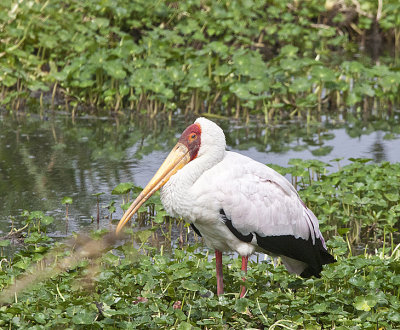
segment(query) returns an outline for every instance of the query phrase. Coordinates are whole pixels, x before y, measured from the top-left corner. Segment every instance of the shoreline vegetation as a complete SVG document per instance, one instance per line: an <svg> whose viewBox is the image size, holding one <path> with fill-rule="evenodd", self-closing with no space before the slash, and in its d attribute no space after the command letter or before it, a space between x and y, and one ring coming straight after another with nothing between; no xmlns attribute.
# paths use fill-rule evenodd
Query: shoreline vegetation
<svg viewBox="0 0 400 330"><path fill-rule="evenodd" d="M397 0L382 1L358 0L263 1L259 0L235 1L129 1L123 0L82 2L78 1L21 1L3 0L0 5L0 105L11 112L56 109L68 110L73 117L81 111L113 114L127 109L154 117L161 112L171 116L177 113L205 113L240 118L258 115L266 121L296 117L305 118L324 109L330 111L375 110L392 112L399 103L400 5Z"/></svg>

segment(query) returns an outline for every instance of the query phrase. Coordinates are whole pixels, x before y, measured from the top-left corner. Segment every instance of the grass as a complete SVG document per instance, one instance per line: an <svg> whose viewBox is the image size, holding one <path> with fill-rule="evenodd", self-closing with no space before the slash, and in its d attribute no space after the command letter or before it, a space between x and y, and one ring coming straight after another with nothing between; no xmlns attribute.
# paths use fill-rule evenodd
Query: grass
<svg viewBox="0 0 400 330"><path fill-rule="evenodd" d="M176 247L191 229L181 226L182 220L165 219L158 195L151 198L124 240L118 241L105 230L94 231L89 238L78 234L68 242L50 242L46 232L55 220L39 212L25 212L26 224L23 247L12 256L3 256L0 269L0 283L1 291L0 323L1 327L38 329L63 327L78 328L174 328L178 329L207 328L266 328L275 329L332 328L395 329L400 326L400 246L397 232L399 224L397 210L392 191L398 188L399 164L368 164L368 160L354 159L352 163L330 174L326 174L327 165L319 162L291 160L292 167L279 169L283 173L291 173L293 182L300 188L300 194L321 220L321 229L327 239L327 245L339 262L325 266L321 279L304 279L289 274L280 263L253 259L250 263L246 283L248 291L244 299L237 299L242 276L239 259L224 255L225 295L218 297L214 294L216 285L214 262L207 250L192 240L182 248ZM160 248L147 243L155 234L164 232L166 240ZM356 250L353 230L357 221L361 223L358 238L365 248ZM126 200L127 189L137 191L136 187L124 183L115 189ZM174 220L182 232L175 238L168 229ZM369 197L360 203L346 199L348 192L356 190L352 195L361 199ZM367 222L368 215L381 214ZM5 248L11 241L1 241Z"/></svg>

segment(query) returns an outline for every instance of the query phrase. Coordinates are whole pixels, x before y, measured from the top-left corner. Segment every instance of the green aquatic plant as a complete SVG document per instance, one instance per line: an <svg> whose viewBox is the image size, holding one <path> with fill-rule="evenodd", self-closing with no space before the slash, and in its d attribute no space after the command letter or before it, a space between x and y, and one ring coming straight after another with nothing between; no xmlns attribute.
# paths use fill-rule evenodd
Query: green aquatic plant
<svg viewBox="0 0 400 330"><path fill-rule="evenodd" d="M112 214L116 212L116 208L115 205L116 201L112 200L108 205L103 206L103 208L107 208L108 210L110 215L109 216L110 222L112 222L113 218Z"/></svg>
<svg viewBox="0 0 400 330"><path fill-rule="evenodd" d="M399 215L398 204L399 164L382 163L374 164L367 159L352 159L350 164L342 166L339 158L328 164L314 160L292 159L288 168L274 166L278 171L291 177L304 201L312 208L319 219L330 250L339 262L325 267L321 278L302 279L288 274L278 260L273 263L267 256L259 255L252 259L246 279L247 294L242 300L237 298L243 275L240 269L240 260L233 256L224 256L224 267L229 267L225 280L227 292L235 292L218 297L214 294L215 280L214 262L201 244L192 242L178 249L180 238L169 236L170 242L163 242L159 249L149 243L163 224L176 221L165 216L159 197L154 195L142 208L139 216L147 221L142 227L138 225L130 229L126 240L118 241L104 229L91 232L90 237L75 235L69 242L55 243L43 232L52 221L39 211L25 212L24 245L11 256L4 256L0 263L0 326L24 328L86 327L107 328L198 328L289 327L294 329L315 328L347 328L352 327L397 329L400 325L400 267L400 244L397 232ZM355 229L359 233L362 247L351 245ZM122 185L117 190L126 193L135 188L131 185ZM337 172L331 172L332 167L338 167Z"/></svg>
<svg viewBox="0 0 400 330"><path fill-rule="evenodd" d="M132 247L131 242L118 246L116 255L109 246L104 254L94 258L86 253L84 258L78 251L83 247L88 252L88 239L75 241L77 259L73 262L59 247L57 255L64 268L58 269L48 268L52 277L44 277L40 286L35 285L37 278L23 277L18 280L32 283L25 290L9 297L13 300L0 307L0 324L4 326L33 327L81 326L102 327L149 327L166 328L199 327L224 327L234 328L288 325L295 329L319 327L330 328L351 326L396 328L400 325L398 299L400 278L398 265L399 253L384 257L366 254L350 257L342 256L347 249L344 240L337 237L328 242L339 262L323 272L321 279L309 279L305 281L287 273L282 265L274 265L268 260L256 262L252 261L247 280L248 293L243 300L228 294L218 298L209 288L214 286L213 261L196 246L173 250L169 253L157 252L143 244L146 254L138 254ZM23 274L31 262L32 253L25 253L25 260L17 255L15 264L4 263L0 273L0 284L3 288L15 281L9 277ZM230 292L237 292L241 282L240 261L225 255L224 265L230 264L231 272L227 274L226 283ZM97 238L92 246L103 244L105 239ZM4 288L0 298L5 299Z"/></svg>
<svg viewBox="0 0 400 330"><path fill-rule="evenodd" d="M162 112L170 117L177 112L206 112L213 114L248 118L256 114L268 121L282 118L307 117L324 109L347 111L370 108L390 110L399 102L399 73L396 68L400 44L398 21L400 7L395 0L386 1L379 6L373 0L363 0L359 6L347 2L316 0L301 2L291 0L273 1L250 0L243 2L220 1L158 2L116 0L112 3L97 1L85 3L73 2L67 6L59 0L43 4L39 2L17 2L6 0L0 4L0 28L5 36L0 46L0 64L1 104L11 111L39 107L42 117L47 103L51 109L66 108L74 118L78 112L103 108L113 113L127 109L153 117ZM359 58L360 48L371 48L372 58L365 53ZM392 49L393 57L384 51L382 40Z"/></svg>
<svg viewBox="0 0 400 330"><path fill-rule="evenodd" d="M116 187L112 190L111 194L114 195L122 195L122 205L124 205L124 208L127 208L130 197L129 196L130 192L136 187L130 182L123 182L125 183L121 183Z"/></svg>
<svg viewBox="0 0 400 330"><path fill-rule="evenodd" d="M70 206L73 202L73 199L72 198L68 196L64 196L61 201L61 204L66 206L66 214L65 218L68 219L68 210L69 204Z"/></svg>
<svg viewBox="0 0 400 330"><path fill-rule="evenodd" d="M3 257L4 255L4 248L10 246L11 241L8 239L0 239L0 246L1 252L0 257Z"/></svg>
<svg viewBox="0 0 400 330"><path fill-rule="evenodd" d="M379 164L368 164L371 159L358 159L350 158L351 163L345 166L341 166L335 171L329 174L326 171L328 164L313 160L306 161L295 159L289 162L292 166L288 168L274 167L283 174L290 174L294 185L300 188L299 192L303 199L318 216L321 224L321 230L336 233L344 228L350 242L358 244L362 242L373 248L387 244L392 252L395 247L395 242L399 240L398 232L400 228L400 209L399 205L400 195L400 165L396 163L383 162Z"/></svg>
<svg viewBox="0 0 400 330"><path fill-rule="evenodd" d="M92 194L92 196L96 196L97 213L96 217L97 223L98 224L99 224L100 218L100 205L99 196L103 195L104 193L105 192L102 192L98 193Z"/></svg>

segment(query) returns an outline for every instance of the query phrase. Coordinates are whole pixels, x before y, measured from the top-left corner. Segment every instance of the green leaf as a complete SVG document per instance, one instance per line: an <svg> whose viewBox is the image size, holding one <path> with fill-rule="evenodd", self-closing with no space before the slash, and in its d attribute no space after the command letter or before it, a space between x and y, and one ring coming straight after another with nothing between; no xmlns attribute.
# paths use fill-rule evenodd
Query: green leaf
<svg viewBox="0 0 400 330"><path fill-rule="evenodd" d="M240 298L242 299L237 299L235 303L235 310L239 313L246 313L247 310L249 305L249 300L245 298Z"/></svg>
<svg viewBox="0 0 400 330"><path fill-rule="evenodd" d="M108 61L103 64L103 67L108 74L113 78L119 80L121 80L125 78L127 74L121 62L120 62L116 60L114 61Z"/></svg>
<svg viewBox="0 0 400 330"><path fill-rule="evenodd" d="M101 17L97 17L92 20L92 24L94 24L97 28L108 27L109 25L109 20L106 18Z"/></svg>
<svg viewBox="0 0 400 330"><path fill-rule="evenodd" d="M314 66L311 70L311 72L310 73L315 80L320 81L327 82L334 81L336 80L335 73L330 69L326 67L318 66Z"/></svg>
<svg viewBox="0 0 400 330"><path fill-rule="evenodd" d="M352 158L352 157L348 159L352 162L364 164L368 162L370 162L374 160L370 158Z"/></svg>
<svg viewBox="0 0 400 330"><path fill-rule="evenodd" d="M327 309L327 304L325 303L319 303L321 304L316 304L313 306L313 310L317 313L325 313Z"/></svg>
<svg viewBox="0 0 400 330"><path fill-rule="evenodd" d="M291 92L296 93L310 91L310 90L312 86L312 81L310 80L306 77L298 77L294 79L291 84L290 87Z"/></svg>
<svg viewBox="0 0 400 330"><path fill-rule="evenodd" d="M369 311L377 304L377 300L376 296L370 295L366 295L368 296L358 296L354 299L354 303L353 304L357 310L368 311Z"/></svg>
<svg viewBox="0 0 400 330"><path fill-rule="evenodd" d="M388 200L392 202L396 202L399 201L399 194L397 193L384 193L384 195Z"/></svg>
<svg viewBox="0 0 400 330"><path fill-rule="evenodd" d="M34 316L35 321L41 324L47 323L46 322L46 318L44 314L40 312L39 313L35 313Z"/></svg>
<svg viewBox="0 0 400 330"><path fill-rule="evenodd" d="M0 247L6 247L10 245L11 241L7 239L0 239Z"/></svg>
<svg viewBox="0 0 400 330"><path fill-rule="evenodd" d="M33 80L28 83L28 88L32 91L49 91L49 87L44 83L40 81L37 81Z"/></svg>
<svg viewBox="0 0 400 330"><path fill-rule="evenodd" d="M312 150L311 152L313 156L325 156L331 153L333 149L333 146L324 146L317 149Z"/></svg>
<svg viewBox="0 0 400 330"><path fill-rule="evenodd" d="M28 244L35 244L41 242L43 238L42 238L41 234L37 232L33 232L26 238L25 238L24 242Z"/></svg>
<svg viewBox="0 0 400 330"><path fill-rule="evenodd" d="M387 314L387 317L390 321L395 322L398 324L400 323L400 313L397 311L392 311Z"/></svg>
<svg viewBox="0 0 400 330"><path fill-rule="evenodd" d="M63 197L61 202L63 205L67 204L71 204L73 203L73 199L70 197L66 196L64 197Z"/></svg>
<svg viewBox="0 0 400 330"><path fill-rule="evenodd" d="M214 75L220 76L224 76L228 75L231 71L232 70L231 66L227 65L228 64L224 64L222 65L217 67L213 72Z"/></svg>
<svg viewBox="0 0 400 330"><path fill-rule="evenodd" d="M126 194L131 191L134 187L133 183L129 182L124 182L126 183L121 183L116 187L112 190L111 194L116 195Z"/></svg>
<svg viewBox="0 0 400 330"><path fill-rule="evenodd" d="M192 325L189 323L184 321L180 323L177 329L180 330L189 330L193 329Z"/></svg>
<svg viewBox="0 0 400 330"><path fill-rule="evenodd" d="M7 76L1 77L0 82L5 85L3 86L10 87L14 86L17 82L17 78L14 77L9 75L5 75Z"/></svg>
<svg viewBox="0 0 400 330"><path fill-rule="evenodd" d="M201 286L195 282L190 280L186 280L182 282L182 287L187 290L192 291L199 291L201 288Z"/></svg>
<svg viewBox="0 0 400 330"><path fill-rule="evenodd" d="M31 262L29 258L25 257L23 257L23 258L14 264L13 267L23 269L21 270L26 270L29 266Z"/></svg>
<svg viewBox="0 0 400 330"><path fill-rule="evenodd" d="M152 234L154 232L151 230L143 230L135 233L135 234L139 239L141 243L147 242L147 241Z"/></svg>
<svg viewBox="0 0 400 330"><path fill-rule="evenodd" d="M44 216L44 212L40 211L33 211L29 214L29 218L30 220L34 219L41 220Z"/></svg>
<svg viewBox="0 0 400 330"><path fill-rule="evenodd" d="M96 316L96 313L87 311L85 310L80 310L79 312L72 317L72 323L79 325L88 325L93 324L94 321Z"/></svg>
<svg viewBox="0 0 400 330"><path fill-rule="evenodd" d="M159 224L164 222L164 217L167 215L166 211L162 210L158 210L156 215L153 220L154 222Z"/></svg>
<svg viewBox="0 0 400 330"><path fill-rule="evenodd" d="M342 235L348 234L350 232L350 228L339 228L337 229L339 234Z"/></svg>
<svg viewBox="0 0 400 330"><path fill-rule="evenodd" d="M54 222L54 218L50 216L44 216L41 220L41 225L45 226L49 225Z"/></svg>
<svg viewBox="0 0 400 330"><path fill-rule="evenodd" d="M298 51L299 51L299 48L291 45L285 45L285 46L281 48L280 55L280 56L285 57L294 57L296 56Z"/></svg>

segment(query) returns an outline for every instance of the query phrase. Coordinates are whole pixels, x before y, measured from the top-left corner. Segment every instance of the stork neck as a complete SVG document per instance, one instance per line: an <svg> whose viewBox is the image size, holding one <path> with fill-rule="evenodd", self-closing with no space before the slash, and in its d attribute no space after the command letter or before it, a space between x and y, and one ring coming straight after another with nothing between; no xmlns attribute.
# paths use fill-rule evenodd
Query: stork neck
<svg viewBox="0 0 400 330"><path fill-rule="evenodd" d="M193 200L190 195L193 187L194 187L197 180L207 171L219 163L224 157L226 153L224 149L217 153L209 152L200 155L182 168L175 174L170 179L161 189L161 200L167 212L173 216L180 216L185 217L187 221L194 221L193 214L189 212L192 208Z"/></svg>
<svg viewBox="0 0 400 330"><path fill-rule="evenodd" d="M195 159L188 164L183 168L181 169L182 175L185 179L183 184L187 187L192 186L198 179L202 174L219 163L224 157L226 152L224 149L223 152L217 153L211 153L205 154Z"/></svg>

